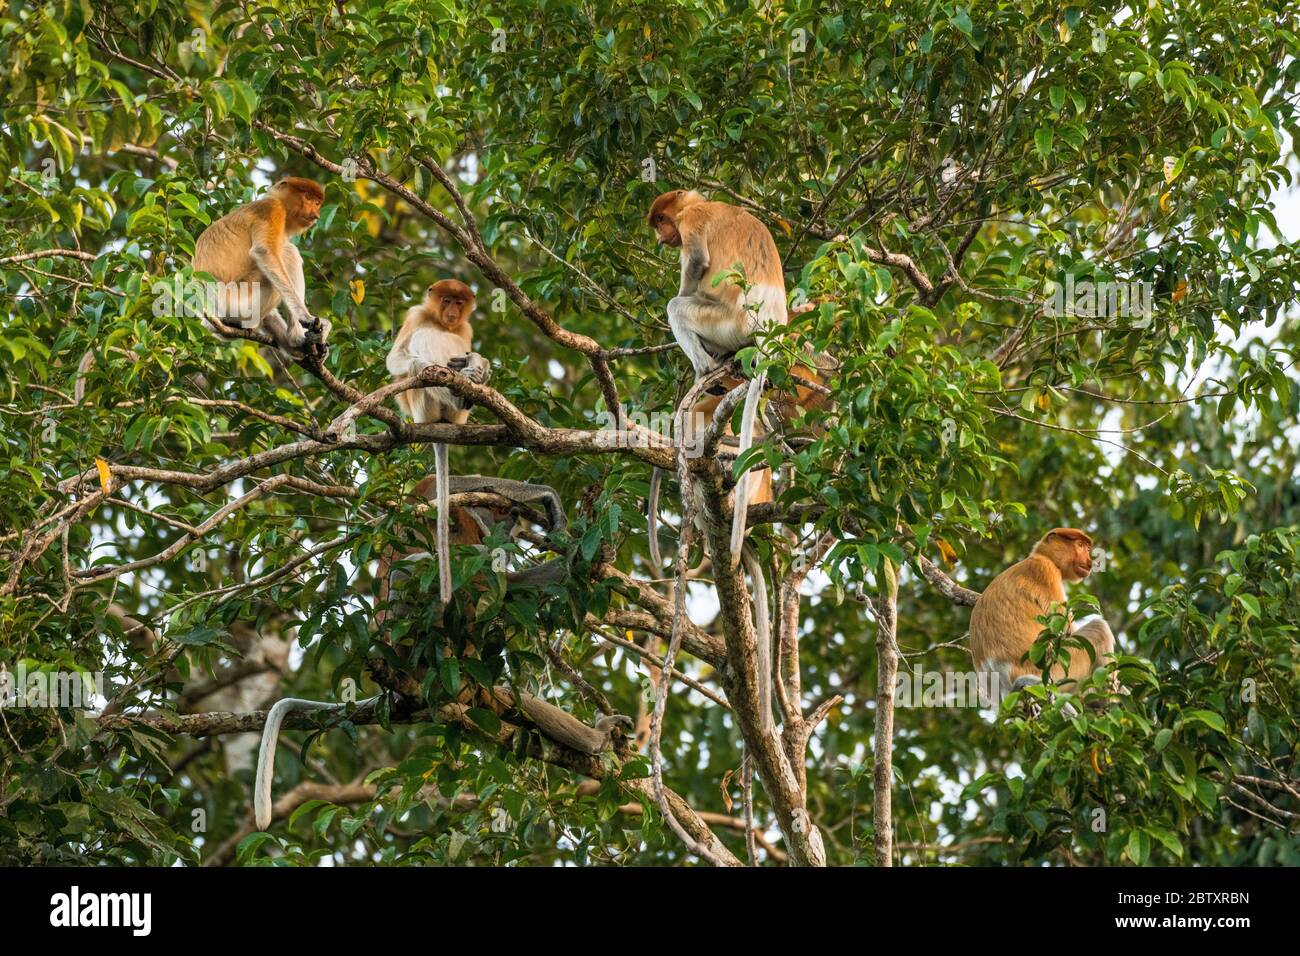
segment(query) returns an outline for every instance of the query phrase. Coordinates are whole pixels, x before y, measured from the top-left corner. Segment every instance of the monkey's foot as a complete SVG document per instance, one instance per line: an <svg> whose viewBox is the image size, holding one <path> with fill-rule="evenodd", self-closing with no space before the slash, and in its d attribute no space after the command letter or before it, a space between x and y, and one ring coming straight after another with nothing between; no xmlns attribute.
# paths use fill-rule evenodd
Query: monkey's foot
<svg viewBox="0 0 1300 956"><path fill-rule="evenodd" d="M326 339L332 327L327 320L313 317L309 323L304 323L304 337L302 349L304 357L309 354L323 358L327 352Z"/></svg>

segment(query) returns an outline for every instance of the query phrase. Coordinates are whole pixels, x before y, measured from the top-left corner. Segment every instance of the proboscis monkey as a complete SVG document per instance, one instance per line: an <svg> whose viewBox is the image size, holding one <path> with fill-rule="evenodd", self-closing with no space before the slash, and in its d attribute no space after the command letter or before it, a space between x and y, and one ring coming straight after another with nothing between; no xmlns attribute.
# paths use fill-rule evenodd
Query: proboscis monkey
<svg viewBox="0 0 1300 956"><path fill-rule="evenodd" d="M491 368L482 357L472 352L472 329L469 320L475 306L475 296L471 289L459 280L443 279L429 286L421 304L409 309L385 364L395 379L417 374L430 365L456 368L472 381L481 384L488 380ZM397 405L417 423L444 422L464 424L469 418L469 405L444 387L410 389L396 394ZM448 500L448 450L445 443L434 443L437 486L437 542L441 603L446 604L452 597L451 581Z"/></svg>
<svg viewBox="0 0 1300 956"><path fill-rule="evenodd" d="M768 609L768 596L765 578L752 546L742 540L741 557L752 581L754 622L757 641L757 658L760 728L766 733L774 728L772 709L773 642ZM706 393L697 400L686 420L686 434L679 437L682 442L689 445L701 442L723 397L730 391L740 385L740 380L728 378L713 393ZM657 575L664 566L658 542L658 502L662 472L657 467L652 474L647 515L651 559ZM773 501L772 472L769 466L760 470L756 470L746 491L738 483L734 493L739 497L743 490L747 496L745 506ZM763 437L761 426L755 425L758 437ZM739 502L734 509L740 512ZM729 426L726 434L733 434Z"/></svg>
<svg viewBox="0 0 1300 956"><path fill-rule="evenodd" d="M196 241L192 268L212 275L219 283L216 293L217 318L225 324L234 316L242 327L255 330L265 327L280 348L295 358L302 358L309 347L326 342L332 325L326 320L311 317L304 304L305 282L301 254L288 238L303 232L318 220L324 196L323 188L313 180L286 176L274 185L267 196L236 208L207 227ZM282 302L290 315L286 322L277 309Z"/></svg>
<svg viewBox="0 0 1300 956"><path fill-rule="evenodd" d="M974 666L979 670L993 672L997 678L999 701L1010 692L1041 681L1037 668L1025 658L1043 628L1036 618L1065 607L1064 583L1081 581L1092 571L1092 540L1085 532L1072 528L1057 528L1044 535L1028 557L996 576L976 602L970 620L970 642ZM1080 622L1069 622L1067 632L1090 643L1094 653L1090 656L1085 648L1070 647L1068 670L1054 664L1049 674L1056 680L1082 680L1109 660L1114 650L1114 637L1106 621L1097 615Z"/></svg>
<svg viewBox="0 0 1300 956"><path fill-rule="evenodd" d="M757 332L787 322L786 292L781 259L769 230L756 218L736 206L708 200L695 191L673 190L656 197L646 218L662 243L681 250L679 292L668 304L668 321L677 341L693 367L697 380L734 352L755 343ZM732 568L738 567L746 524L748 472L737 481L730 547ZM761 372L751 380L744 407L738 452L741 456L752 446L754 422L766 375ZM736 268L742 271L748 290L723 276Z"/></svg>

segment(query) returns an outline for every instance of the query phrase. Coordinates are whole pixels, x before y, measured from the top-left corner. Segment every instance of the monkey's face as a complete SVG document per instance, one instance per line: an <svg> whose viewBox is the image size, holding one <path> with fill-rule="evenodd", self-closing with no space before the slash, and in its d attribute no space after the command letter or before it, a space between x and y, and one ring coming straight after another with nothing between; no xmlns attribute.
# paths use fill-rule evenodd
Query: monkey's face
<svg viewBox="0 0 1300 956"><path fill-rule="evenodd" d="M425 302L426 306L431 309L439 322L446 328L453 328L468 317L472 313L475 302L474 298L462 284L450 282L444 280L429 287L426 293Z"/></svg>
<svg viewBox="0 0 1300 956"><path fill-rule="evenodd" d="M1083 580L1092 571L1092 539L1085 533L1075 528L1059 528L1051 531L1035 546L1034 553L1042 555L1056 565L1064 580L1072 582Z"/></svg>
<svg viewBox="0 0 1300 956"><path fill-rule="evenodd" d="M675 221L671 219L666 215L660 215L655 227L660 242L674 248L679 248L683 243Z"/></svg>
<svg viewBox="0 0 1300 956"><path fill-rule="evenodd" d="M662 195L655 200L648 215L647 220L650 226L655 229L659 242L677 249L683 244L677 224L680 207L679 201L682 191L676 190Z"/></svg>
<svg viewBox="0 0 1300 956"><path fill-rule="evenodd" d="M312 197L301 197L298 215L304 229L308 228L319 220L320 216L321 201Z"/></svg>
<svg viewBox="0 0 1300 956"><path fill-rule="evenodd" d="M1091 573L1092 567L1091 542L1085 539L1076 539L1070 543L1069 565L1063 569L1063 577L1071 581L1081 581Z"/></svg>
<svg viewBox="0 0 1300 956"><path fill-rule="evenodd" d="M286 177L278 182L272 190L272 195L278 195L286 211L286 229L293 234L301 233L316 223L320 217L320 211L324 197L323 189L312 181L294 177Z"/></svg>

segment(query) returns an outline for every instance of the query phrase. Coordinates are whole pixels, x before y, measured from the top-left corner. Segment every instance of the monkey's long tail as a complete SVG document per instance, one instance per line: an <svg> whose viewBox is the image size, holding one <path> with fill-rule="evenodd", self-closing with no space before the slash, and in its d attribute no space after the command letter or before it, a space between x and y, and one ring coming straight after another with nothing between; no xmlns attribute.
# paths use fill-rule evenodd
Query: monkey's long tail
<svg viewBox="0 0 1300 956"><path fill-rule="evenodd" d="M74 403L80 405L84 398L86 387L85 379L95 362L95 357L93 349L88 349L83 355L78 365L74 385Z"/></svg>
<svg viewBox="0 0 1300 956"><path fill-rule="evenodd" d="M274 760L280 728L285 717L293 710L326 710L341 709L347 705L292 698L283 698L274 705L268 715L260 744L255 779L254 804L256 826L261 830L267 830L272 818L272 782L274 771Z"/></svg>
<svg viewBox="0 0 1300 956"><path fill-rule="evenodd" d="M452 594L449 535L449 461L448 446L444 443L434 443L437 509L436 525L440 602L443 606L450 602Z"/></svg>
<svg viewBox="0 0 1300 956"><path fill-rule="evenodd" d="M751 545L745 544L741 551L746 568L752 580L755 629L757 640L757 659L760 729L765 735L774 728L772 706L773 651L768 605L767 589L761 566Z"/></svg>
<svg viewBox="0 0 1300 956"><path fill-rule="evenodd" d="M658 578L662 572L663 562L658 537L658 505L660 496L662 480L662 470L657 466L653 468L648 497L647 510L649 553L653 568L653 577Z"/></svg>
<svg viewBox="0 0 1300 956"><path fill-rule="evenodd" d="M747 521L749 473L747 469L737 480L735 491L732 528L730 546L732 571L739 566ZM750 383L747 393L742 417L738 456L742 456L753 445L754 422L765 381L765 372L760 372Z"/></svg>

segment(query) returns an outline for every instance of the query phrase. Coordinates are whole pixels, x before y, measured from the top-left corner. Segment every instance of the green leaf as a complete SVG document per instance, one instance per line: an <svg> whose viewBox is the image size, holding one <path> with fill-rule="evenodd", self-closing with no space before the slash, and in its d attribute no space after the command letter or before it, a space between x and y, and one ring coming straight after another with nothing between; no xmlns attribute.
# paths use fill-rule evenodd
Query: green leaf
<svg viewBox="0 0 1300 956"><path fill-rule="evenodd" d="M489 734L494 736L500 733L502 725L499 716L491 710L479 707L473 707L468 710L467 714L473 723Z"/></svg>
<svg viewBox="0 0 1300 956"><path fill-rule="evenodd" d="M1201 709L1186 711L1183 715L1183 723L1200 723L1220 733L1226 733L1226 726L1222 716L1212 711Z"/></svg>
<svg viewBox="0 0 1300 956"><path fill-rule="evenodd" d="M1150 837L1144 830L1136 829L1130 832L1126 846L1125 851L1129 858L1136 864L1140 866L1145 864L1149 855L1151 843Z"/></svg>
<svg viewBox="0 0 1300 956"><path fill-rule="evenodd" d="M1035 146L1040 156L1046 158L1051 154L1053 146L1054 130L1050 127L1039 127L1035 132L1034 136Z"/></svg>

